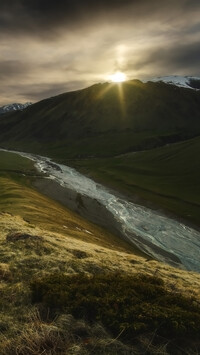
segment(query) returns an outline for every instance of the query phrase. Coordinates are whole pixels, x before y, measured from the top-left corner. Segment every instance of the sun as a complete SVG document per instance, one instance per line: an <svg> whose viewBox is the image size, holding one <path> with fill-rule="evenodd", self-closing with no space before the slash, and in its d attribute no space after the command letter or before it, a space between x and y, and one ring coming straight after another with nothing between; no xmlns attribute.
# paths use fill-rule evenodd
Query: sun
<svg viewBox="0 0 200 355"><path fill-rule="evenodd" d="M110 75L109 79L113 82L118 83L122 82L126 80L126 74L122 72L119 71L115 73L111 75Z"/></svg>

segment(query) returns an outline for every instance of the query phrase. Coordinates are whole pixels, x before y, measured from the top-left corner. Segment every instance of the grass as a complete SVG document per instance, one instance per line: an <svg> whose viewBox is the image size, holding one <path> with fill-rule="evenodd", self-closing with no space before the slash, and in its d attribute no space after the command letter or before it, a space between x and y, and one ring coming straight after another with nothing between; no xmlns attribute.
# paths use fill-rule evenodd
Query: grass
<svg viewBox="0 0 200 355"><path fill-rule="evenodd" d="M33 163L30 159L25 159L17 154L1 151L0 154L0 160L1 163L0 168L0 173L5 172L7 172L6 171L11 173L14 172L20 172L25 174L28 173L36 173L36 169L34 168Z"/></svg>
<svg viewBox="0 0 200 355"><path fill-rule="evenodd" d="M0 339L2 355L50 354L139 354L148 350L154 355L158 349L165 349L162 354L170 354L178 348L187 350L190 355L194 349L198 349L199 344L195 337L198 330L198 300L200 296L200 278L199 274L176 269L152 260L148 260L133 254L85 242L71 236L46 230L40 227L31 225L18 216L13 216L8 213L0 213L0 275L1 279L0 290L1 294L0 305ZM187 341L183 341L183 335L187 335Z"/></svg>
<svg viewBox="0 0 200 355"><path fill-rule="evenodd" d="M31 282L32 302L41 304L49 310L51 316L60 311L65 311L72 314L75 318L80 317L90 322L101 322L111 333L115 338L120 334L120 338L134 345L136 336L151 332L156 334L154 341L159 342L159 337L165 337L171 344L167 347L172 349L175 345L187 346L192 340L197 341L200 333L200 308L194 299L170 292L165 288L163 280L155 276L149 276L142 274L137 274L132 276L119 272L93 275L90 277L83 275L66 276L62 274L54 274L44 278L37 278Z"/></svg>
<svg viewBox="0 0 200 355"><path fill-rule="evenodd" d="M12 153L0 152L0 213L5 211L15 215L20 216L32 226L38 226L47 230L61 233L92 243L98 244L109 247L113 246L127 250L136 250L127 243L98 226L88 222L75 213L70 211L58 203L39 193L36 189L31 186L37 173L31 160L24 158Z"/></svg>

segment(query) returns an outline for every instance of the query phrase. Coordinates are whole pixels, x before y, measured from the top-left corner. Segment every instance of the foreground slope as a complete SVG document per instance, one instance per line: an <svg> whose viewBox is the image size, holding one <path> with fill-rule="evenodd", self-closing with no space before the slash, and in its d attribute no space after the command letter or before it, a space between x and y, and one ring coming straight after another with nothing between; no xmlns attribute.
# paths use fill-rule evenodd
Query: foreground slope
<svg viewBox="0 0 200 355"><path fill-rule="evenodd" d="M199 117L200 107L200 91L196 91L162 83L149 82L145 84L139 81L135 80L119 84L98 84L83 90L67 93L41 101L29 107L22 112L11 113L0 118L0 142L2 146L50 155L61 158L66 157L111 156L131 151L145 149L195 136L200 134L200 121Z"/></svg>
<svg viewBox="0 0 200 355"><path fill-rule="evenodd" d="M120 242L117 238L65 209L61 206L31 188L30 183L36 174L31 161L8 153L0 153L0 189L0 240L1 250L0 271L1 283L0 288L1 296L0 339L2 355L53 354L138 354L147 352L153 354L171 354L192 353L200 350L199 336L200 312L199 303L200 277L197 273L180 270L135 254L126 243Z"/></svg>

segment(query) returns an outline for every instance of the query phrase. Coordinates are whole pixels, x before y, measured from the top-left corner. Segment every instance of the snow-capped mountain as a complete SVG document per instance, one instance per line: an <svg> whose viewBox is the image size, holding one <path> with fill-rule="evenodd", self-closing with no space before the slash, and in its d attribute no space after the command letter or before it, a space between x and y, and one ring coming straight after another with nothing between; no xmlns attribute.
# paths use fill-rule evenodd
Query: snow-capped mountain
<svg viewBox="0 0 200 355"><path fill-rule="evenodd" d="M158 77L152 78L145 80L141 80L144 82L152 81L153 82L163 82L168 84L175 85L181 87L198 90L200 89L200 77L188 76L165 76L161 77Z"/></svg>
<svg viewBox="0 0 200 355"><path fill-rule="evenodd" d="M28 102L24 104L16 103L11 104L2 106L1 108L0 106L0 115L8 112L20 110L23 110L32 104L31 102Z"/></svg>

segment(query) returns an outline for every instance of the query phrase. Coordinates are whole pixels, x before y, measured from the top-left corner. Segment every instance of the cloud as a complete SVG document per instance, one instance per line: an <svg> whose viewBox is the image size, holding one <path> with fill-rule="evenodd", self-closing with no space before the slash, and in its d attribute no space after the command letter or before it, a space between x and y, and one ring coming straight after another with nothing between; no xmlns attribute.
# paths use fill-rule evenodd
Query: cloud
<svg viewBox="0 0 200 355"><path fill-rule="evenodd" d="M78 87L82 87L83 89L85 82L83 81L72 81L65 83L61 84L57 84L53 83L49 84L42 83L44 84L29 85L25 88L24 92L21 92L21 96L25 98L26 98L27 101L31 101L31 100L35 101L39 101L43 99L47 98L64 93L65 92L72 91Z"/></svg>
<svg viewBox="0 0 200 355"><path fill-rule="evenodd" d="M33 101L67 91L77 89L91 85L96 82L106 81L109 75L116 70L124 70L130 79L151 76L175 74L197 75L199 71L199 61L200 55L198 47L200 31L199 21L200 11L200 4L199 0L106 0L7 0L0 0L0 53L1 105L8 102L17 101Z"/></svg>
<svg viewBox="0 0 200 355"><path fill-rule="evenodd" d="M127 0L112 0L108 1L102 0L95 0L97 1L89 0L84 1L80 0L41 0L9 0L11 1L2 0L0 4L0 27L1 31L11 34L15 31L15 34L22 34L27 33L34 36L37 35L48 37L50 37L56 33L61 29L65 28L66 29L81 27L85 25L89 26L100 17L104 17L104 18L117 11L121 11L135 1Z"/></svg>
<svg viewBox="0 0 200 355"><path fill-rule="evenodd" d="M33 84L29 83L22 86L16 85L10 85L6 88L7 90L5 96L5 87L0 87L0 95L2 100L2 104L0 106L11 103L15 102L19 103L24 102L35 102L54 96L67 92L72 91L77 89L77 87L82 88L85 86L85 81L80 81L70 81L66 83L60 83L56 84L52 82L53 83L47 83Z"/></svg>
<svg viewBox="0 0 200 355"><path fill-rule="evenodd" d="M185 16L185 11L190 12L200 8L199 0L178 0L175 2L171 0L166 1L162 0L97 0L56 0L5 0L1 0L0 5L0 25L1 33L4 32L12 34L15 30L15 35L28 33L34 36L41 36L50 37L57 34L61 30L65 29L67 30L71 29L76 30L85 26L90 27L103 22L109 23L118 21L135 25L142 21L144 25L146 20L161 18L168 19L181 14Z"/></svg>
<svg viewBox="0 0 200 355"><path fill-rule="evenodd" d="M137 71L143 70L144 71L149 68L153 69L154 72L156 67L157 69L162 72L165 70L165 74L175 74L179 73L183 75L191 75L191 73L194 75L200 76L200 47L198 41L197 43L181 44L176 44L170 47L166 48L162 46L151 52L149 51L144 54L144 58L139 60L136 62L129 62L127 66L129 70L133 69Z"/></svg>
<svg viewBox="0 0 200 355"><path fill-rule="evenodd" d="M30 68L30 65L19 60L0 60L0 80L8 80L14 76L15 78L25 74L29 72Z"/></svg>

